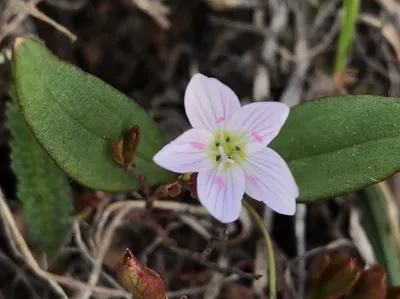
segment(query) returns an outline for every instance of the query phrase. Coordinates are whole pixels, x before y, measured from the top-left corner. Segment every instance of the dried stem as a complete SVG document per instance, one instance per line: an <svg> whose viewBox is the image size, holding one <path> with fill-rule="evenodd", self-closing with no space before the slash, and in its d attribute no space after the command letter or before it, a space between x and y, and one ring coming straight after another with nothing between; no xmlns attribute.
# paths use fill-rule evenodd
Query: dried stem
<svg viewBox="0 0 400 299"><path fill-rule="evenodd" d="M42 21L47 23L55 28L59 31L64 34L72 40L73 42L77 40L77 36L65 27L60 24L56 22L52 19L50 18L37 8L35 4L29 2L27 3L21 1L21 3L20 3L25 11L30 15Z"/></svg>
<svg viewBox="0 0 400 299"><path fill-rule="evenodd" d="M193 252L185 248L181 248L175 245L173 240L168 238L162 242L167 248L173 252L183 256L199 263L213 270L227 275L236 274L241 278L254 279L258 279L262 276L254 273L247 273L243 271L236 267L232 267L226 268L222 267L215 263L210 261L203 257L201 253Z"/></svg>
<svg viewBox="0 0 400 299"><path fill-rule="evenodd" d="M64 291L60 286L60 284L78 290L89 290L94 293L112 297L120 297L131 298L131 295L125 291L101 287L95 287L69 277L52 274L40 268L19 230L12 214L4 198L2 191L0 190L0 210L4 224L10 230L10 235L15 243L16 247L20 249L22 255L30 269L38 276L47 281L57 295L61 298L68 299L68 297Z"/></svg>

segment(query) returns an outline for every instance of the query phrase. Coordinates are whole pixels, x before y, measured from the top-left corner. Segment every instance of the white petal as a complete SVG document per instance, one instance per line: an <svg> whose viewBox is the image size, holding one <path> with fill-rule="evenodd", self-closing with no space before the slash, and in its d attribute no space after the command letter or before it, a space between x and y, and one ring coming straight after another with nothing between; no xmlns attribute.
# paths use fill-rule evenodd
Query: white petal
<svg viewBox="0 0 400 299"><path fill-rule="evenodd" d="M239 136L246 145L244 150L247 152L254 152L266 147L277 135L287 118L289 113L289 107L283 103L275 102L258 102L256 103L251 103L243 106L232 116L227 125L227 130L228 130Z"/></svg>
<svg viewBox="0 0 400 299"><path fill-rule="evenodd" d="M209 155L207 153L207 147L210 143L212 139L212 136L210 132L204 130L190 129L174 140L165 146L153 157L153 161L160 166L171 171L179 173L193 172L197 172L205 167L209 167L210 159Z"/></svg>
<svg viewBox="0 0 400 299"><path fill-rule="evenodd" d="M234 112L240 109L240 103L238 98L234 92L227 86L214 78L210 78L201 74L196 74L191 79L186 89L185 96L185 108L187 116L193 128L202 129L206 129L210 131L214 131L219 128L224 128L227 122Z"/></svg>
<svg viewBox="0 0 400 299"><path fill-rule="evenodd" d="M299 194L299 190L291 172L286 163L276 152L269 148L266 148L254 153L243 162L242 166L245 173L246 187L245 191L250 197L263 202L275 211L281 214L292 215L295 213L296 205L296 199Z"/></svg>
<svg viewBox="0 0 400 299"><path fill-rule="evenodd" d="M197 191L199 200L212 216L223 223L227 223L232 222L238 219L240 215L245 186L245 182L243 170L236 164L230 166L227 170L220 171L216 168L199 172L197 180Z"/></svg>

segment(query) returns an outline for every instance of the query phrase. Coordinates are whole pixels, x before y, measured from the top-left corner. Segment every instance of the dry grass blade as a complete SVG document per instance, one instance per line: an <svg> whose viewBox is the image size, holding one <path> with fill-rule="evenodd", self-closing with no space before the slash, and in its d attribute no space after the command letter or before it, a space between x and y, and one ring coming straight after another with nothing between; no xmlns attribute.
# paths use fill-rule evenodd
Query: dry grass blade
<svg viewBox="0 0 400 299"><path fill-rule="evenodd" d="M1 42L4 38L17 29L17 28L29 15L49 24L70 38L71 41L75 41L78 37L65 27L55 21L46 15L42 12L36 7L42 0L31 0L27 2L20 0L9 0L8 6L6 8L3 12L4 19L0 21L5 23L1 24L0 37Z"/></svg>
<svg viewBox="0 0 400 299"><path fill-rule="evenodd" d="M359 17L360 22L364 23L373 27L377 28L381 30L382 34L388 41L391 45L396 53L397 57L400 62L400 39L396 29L392 24L388 23L383 23L380 19L373 15L365 13L361 13Z"/></svg>
<svg viewBox="0 0 400 299"><path fill-rule="evenodd" d="M144 12L146 13L153 18L160 27L164 29L168 29L170 26L170 22L167 17L167 16L170 12L170 10L166 5L161 2L163 0L132 0L133 3L140 9Z"/></svg>

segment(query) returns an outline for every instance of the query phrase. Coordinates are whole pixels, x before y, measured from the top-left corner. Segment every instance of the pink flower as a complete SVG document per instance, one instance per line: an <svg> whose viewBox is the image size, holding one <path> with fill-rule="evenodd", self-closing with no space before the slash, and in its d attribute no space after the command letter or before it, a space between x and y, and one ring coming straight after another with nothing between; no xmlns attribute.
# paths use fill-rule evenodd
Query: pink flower
<svg viewBox="0 0 400 299"><path fill-rule="evenodd" d="M241 107L238 97L230 88L214 78L210 78L200 74L195 74L190 81L185 92L185 108L187 116L193 128L185 132L180 136L162 148L153 158L154 162L164 168L177 173L198 172L197 183L197 191L199 200L212 216L224 223L232 222L238 219L242 206L242 198L245 192L251 197L266 204L276 212L287 215L294 215L296 207L296 199L300 193L290 170L284 160L273 150L266 146L277 136L289 113L289 108L284 104L276 102L260 102L247 104Z"/></svg>

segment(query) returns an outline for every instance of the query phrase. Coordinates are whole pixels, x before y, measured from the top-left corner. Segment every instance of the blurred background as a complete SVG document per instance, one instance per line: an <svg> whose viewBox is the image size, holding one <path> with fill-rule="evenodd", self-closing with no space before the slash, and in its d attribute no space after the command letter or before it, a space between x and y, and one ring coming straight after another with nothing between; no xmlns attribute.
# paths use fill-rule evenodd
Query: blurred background
<svg viewBox="0 0 400 299"><path fill-rule="evenodd" d="M343 28L344 4L341 0L43 0L0 0L0 45L2 66L17 36L37 35L55 55L102 79L139 103L157 121L166 140L171 140L190 127L183 108L183 93L190 78L196 71L217 78L237 92L242 103L267 100L280 101L292 106L318 98L348 94L369 94L394 97L400 96L400 2L393 0L363 0L354 17L355 31L353 36L351 24ZM120 256L127 247L162 276L171 299L186 295L190 298L268 298L268 278L265 274L261 279L232 272L233 267L248 273L265 273L268 266L260 236L249 219L243 219L226 227L206 217L200 221L188 214L173 212L154 215L158 223L168 227L175 244L170 246L157 239L155 224L133 213L116 231L112 244L101 265L101 274L94 284L121 291L114 272ZM280 216L259 207L273 240L276 255L279 298L303 298L307 285L307 266L311 257L322 251L344 250L356 258L361 267L378 263L386 269L392 284L400 284L398 212L400 197L400 176L396 175L378 186L348 195L299 207L295 217ZM89 221L73 232L75 237L56 261L49 261L37 247L29 232L20 201L16 197L16 178L10 167L10 134L6 126L5 107L9 97L10 82L4 67L0 73L0 186L16 221L36 260L48 270L61 276L87 282L96 263L79 248L78 230L89 243L93 222ZM5 226L0 226L0 298L59 298L51 283L31 271L13 248ZM135 194L109 194L87 190L73 181L75 216L84 211L96 216L106 203L132 198ZM205 251L210 237L216 238L217 244L207 258L213 265L201 263L193 253ZM349 50L344 54L343 63L338 62L340 38L349 31ZM89 298L82 295L82 289L66 286L69 298ZM110 293L89 293L90 298L123 298ZM219 236L226 228L232 242L225 243ZM196 203L186 192L178 201Z"/></svg>

